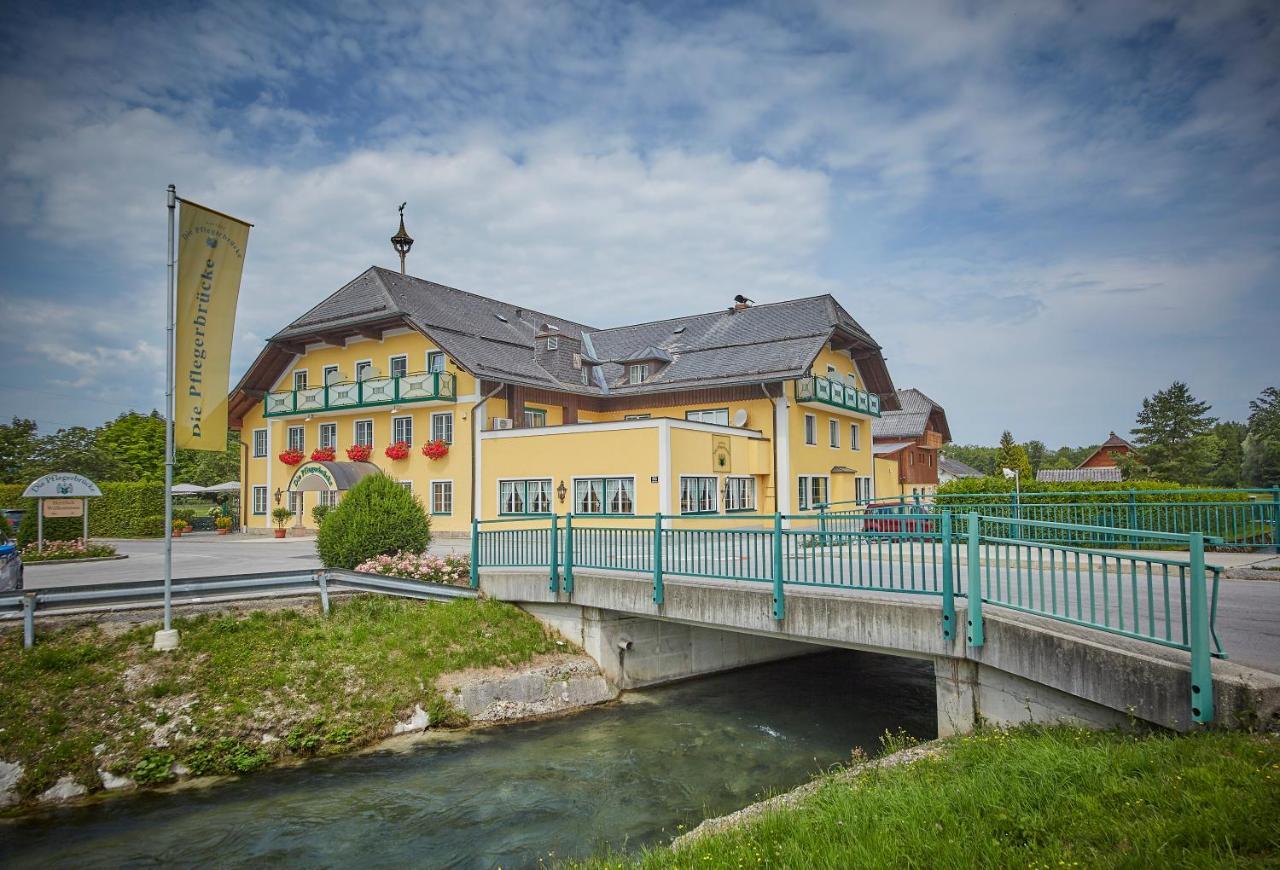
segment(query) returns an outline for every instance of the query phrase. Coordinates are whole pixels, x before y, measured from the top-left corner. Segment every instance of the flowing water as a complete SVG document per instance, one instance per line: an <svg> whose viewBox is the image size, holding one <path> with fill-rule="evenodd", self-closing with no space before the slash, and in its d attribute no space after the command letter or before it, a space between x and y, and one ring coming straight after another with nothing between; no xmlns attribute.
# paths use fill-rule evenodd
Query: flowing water
<svg viewBox="0 0 1280 870"><path fill-rule="evenodd" d="M874 754L886 728L930 738L936 729L932 668L928 663L848 652L831 652L631 693L618 702L568 717L487 729L415 744L407 750L317 761L300 767L265 772L212 788L167 794L141 793L0 824L0 865L10 867L228 866L255 863L291 867L519 867L664 842L683 829L806 781L815 773L847 759L855 746Z"/></svg>

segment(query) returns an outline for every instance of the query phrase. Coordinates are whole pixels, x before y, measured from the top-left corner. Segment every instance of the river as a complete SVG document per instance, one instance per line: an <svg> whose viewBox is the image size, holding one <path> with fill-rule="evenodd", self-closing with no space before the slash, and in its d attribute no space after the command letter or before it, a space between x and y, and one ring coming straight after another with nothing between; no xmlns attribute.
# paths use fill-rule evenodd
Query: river
<svg viewBox="0 0 1280 870"><path fill-rule="evenodd" d="M0 863L7 867L233 866L255 863L286 867L524 867L664 842L686 828L806 781L815 773L847 759L855 746L875 755L884 730L902 728L921 739L935 735L933 668L924 662L848 652L831 652L629 693L618 702L566 717L447 735L400 750L323 760L257 774L215 787L167 794L139 793L84 806L61 808L0 825Z"/></svg>

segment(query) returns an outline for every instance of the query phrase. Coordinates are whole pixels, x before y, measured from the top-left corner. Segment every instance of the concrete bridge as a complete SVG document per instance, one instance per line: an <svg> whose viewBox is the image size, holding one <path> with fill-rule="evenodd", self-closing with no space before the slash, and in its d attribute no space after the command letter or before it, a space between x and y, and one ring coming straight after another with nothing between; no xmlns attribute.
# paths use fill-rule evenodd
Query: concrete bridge
<svg viewBox="0 0 1280 870"><path fill-rule="evenodd" d="M715 532L707 558L719 567L706 569L678 541L681 532L656 529L644 537L575 520L569 537L562 535L531 557L549 566L486 566L495 551L478 538L474 581L488 596L518 604L582 645L620 688L639 687L836 647L931 660L935 670L939 735L969 731L980 720L996 724L1065 720L1110 728L1141 721L1183 732L1209 720L1217 727L1244 727L1280 721L1280 677L1211 655L1216 591L1206 592L1205 578L1216 579L1215 570L1203 564L1203 540L1194 539L1190 565L1147 554L1118 555L991 536L950 534L950 529L922 531L907 564L900 537L848 531L814 547L803 531L775 531L773 569L753 562L765 531ZM897 565L897 574L883 580L884 562ZM573 562L590 551L590 568ZM922 548L931 548L933 559L916 559ZM867 572L879 563L882 580ZM785 608L778 606L785 585Z"/></svg>

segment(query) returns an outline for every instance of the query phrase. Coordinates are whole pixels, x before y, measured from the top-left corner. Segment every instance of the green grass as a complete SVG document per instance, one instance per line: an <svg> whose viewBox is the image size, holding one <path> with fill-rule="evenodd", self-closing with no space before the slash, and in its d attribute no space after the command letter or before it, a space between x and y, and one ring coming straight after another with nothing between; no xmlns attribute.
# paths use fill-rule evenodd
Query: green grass
<svg viewBox="0 0 1280 870"><path fill-rule="evenodd" d="M0 760L22 763L26 771L18 789L24 797L34 796L67 773L91 789L99 786L99 767L149 783L165 782L170 761L187 765L195 774L244 773L289 757L338 753L385 736L418 703L430 713L433 727L464 724L464 719L434 688L438 675L467 668L516 665L541 654L565 649L534 618L513 606L493 601L422 602L369 595L335 602L328 620L315 613L288 609L175 620L183 641L178 652L162 654L150 650L155 624L112 635L92 624L38 632L34 649L22 650L20 630L0 633ZM277 739L264 744L263 733Z"/></svg>
<svg viewBox="0 0 1280 870"><path fill-rule="evenodd" d="M1280 867L1280 739L1239 733L1136 736L1059 727L987 732L949 743L945 753L907 766L870 771L850 782L830 781L795 808L771 811L746 826L703 838L678 851L656 849L628 858L610 857L584 867L810 868L971 867Z"/></svg>

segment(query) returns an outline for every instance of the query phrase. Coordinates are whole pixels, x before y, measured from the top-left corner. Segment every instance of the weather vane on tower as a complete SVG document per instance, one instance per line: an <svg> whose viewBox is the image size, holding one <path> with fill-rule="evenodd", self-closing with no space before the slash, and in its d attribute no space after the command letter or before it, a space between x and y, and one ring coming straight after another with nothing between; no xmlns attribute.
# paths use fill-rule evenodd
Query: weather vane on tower
<svg viewBox="0 0 1280 870"><path fill-rule="evenodd" d="M400 259L401 275L406 273L405 260L414 242L413 238L408 235L405 228L403 215L407 202L403 202L399 208L400 218L399 230L390 240Z"/></svg>

